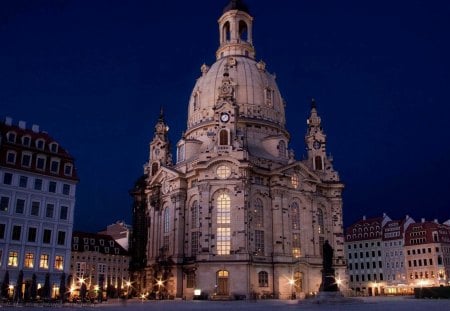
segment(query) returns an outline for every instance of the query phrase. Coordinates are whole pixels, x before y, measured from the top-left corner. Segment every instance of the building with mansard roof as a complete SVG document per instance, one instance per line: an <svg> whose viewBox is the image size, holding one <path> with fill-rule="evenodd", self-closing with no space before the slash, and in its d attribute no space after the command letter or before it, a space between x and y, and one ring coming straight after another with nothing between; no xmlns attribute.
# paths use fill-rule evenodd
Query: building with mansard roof
<svg viewBox="0 0 450 311"><path fill-rule="evenodd" d="M54 289L59 286L62 273L68 275L70 268L70 238L72 234L76 191L78 179L74 164L74 158L54 139L47 133L40 130L38 125L27 126L26 122L20 120L17 124L13 124L12 119L8 117L0 125L0 280L8 272L11 285L17 286L16 281L20 272L23 271L23 280L26 285L20 288L25 292L25 287L29 286L34 273L38 285L43 285L48 272L51 285Z"/></svg>
<svg viewBox="0 0 450 311"><path fill-rule="evenodd" d="M200 293L215 299L226 299L254 295L284 299L318 291L321 282L322 246L327 239L334 250L334 267L338 275L345 275L344 242L342 216L342 193L344 186L333 166L331 157L326 155L327 141L315 101L312 102L310 115L307 119L305 141L308 155L299 161L289 146L291 135L286 129L285 104L274 75L270 73L265 63L256 60L253 39L253 19L243 1L230 1L219 20L219 43L215 64L201 66L201 74L194 86L187 108L187 128L176 146L176 157L172 157L168 135L168 126L162 112L156 124L154 135L150 143L149 161L131 193L134 198L133 215L133 236L131 240L131 276L136 294L152 293L158 297L170 296L191 298Z"/></svg>

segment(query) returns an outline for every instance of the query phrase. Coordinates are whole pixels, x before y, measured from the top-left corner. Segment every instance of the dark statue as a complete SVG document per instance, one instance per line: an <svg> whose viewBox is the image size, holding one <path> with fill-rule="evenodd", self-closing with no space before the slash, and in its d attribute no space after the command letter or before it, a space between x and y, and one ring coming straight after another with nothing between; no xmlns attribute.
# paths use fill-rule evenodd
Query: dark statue
<svg viewBox="0 0 450 311"><path fill-rule="evenodd" d="M335 279L335 271L332 266L333 266L333 253L334 251L327 239L323 246L323 260L322 279L322 283L320 287L320 291L329 292L335 292L339 291L338 286Z"/></svg>

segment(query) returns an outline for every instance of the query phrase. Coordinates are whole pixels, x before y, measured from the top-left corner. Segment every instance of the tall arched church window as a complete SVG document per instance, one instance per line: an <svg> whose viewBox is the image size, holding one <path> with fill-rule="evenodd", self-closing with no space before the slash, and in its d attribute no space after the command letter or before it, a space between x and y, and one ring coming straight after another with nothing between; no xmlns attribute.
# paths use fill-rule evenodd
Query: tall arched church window
<svg viewBox="0 0 450 311"><path fill-rule="evenodd" d="M318 170L323 170L323 166L322 157L320 156L316 156L315 159L315 169Z"/></svg>
<svg viewBox="0 0 450 311"><path fill-rule="evenodd" d="M170 213L169 208L166 208L164 211L164 221L163 232L165 233L169 233L170 225Z"/></svg>
<svg viewBox="0 0 450 311"><path fill-rule="evenodd" d="M217 219L216 217L217 225L217 255L229 255L231 248L231 234L230 230L231 216L231 202L229 194L220 194L217 199Z"/></svg>
<svg viewBox="0 0 450 311"><path fill-rule="evenodd" d="M284 158L285 156L286 158L286 143L282 140L281 140L278 145L279 156Z"/></svg>
<svg viewBox="0 0 450 311"><path fill-rule="evenodd" d="M186 145L182 144L178 146L177 155L177 163L181 162L185 160L185 146Z"/></svg>
<svg viewBox="0 0 450 311"><path fill-rule="evenodd" d="M258 227L262 228L264 225L263 205L262 201L260 199L256 199L254 203L254 218L253 218L255 226Z"/></svg>
<svg viewBox="0 0 450 311"><path fill-rule="evenodd" d="M159 166L158 167L158 163L153 163L151 167L151 175L154 176L158 170Z"/></svg>
<svg viewBox="0 0 450 311"><path fill-rule="evenodd" d="M229 135L227 130L223 129L219 132L219 145L229 145Z"/></svg>
<svg viewBox="0 0 450 311"><path fill-rule="evenodd" d="M319 208L317 211L318 228L319 235L324 233L324 218L322 209Z"/></svg>
<svg viewBox="0 0 450 311"><path fill-rule="evenodd" d="M197 90L195 93L194 91L193 98L193 106L194 110L198 109L199 107L199 93Z"/></svg>
<svg viewBox="0 0 450 311"><path fill-rule="evenodd" d="M300 211L299 206L297 202L293 202L291 205L291 210L292 228L294 230L300 230Z"/></svg>
<svg viewBox="0 0 450 311"><path fill-rule="evenodd" d="M246 22L241 20L239 23L239 39L242 41L248 41L248 27L246 23Z"/></svg>

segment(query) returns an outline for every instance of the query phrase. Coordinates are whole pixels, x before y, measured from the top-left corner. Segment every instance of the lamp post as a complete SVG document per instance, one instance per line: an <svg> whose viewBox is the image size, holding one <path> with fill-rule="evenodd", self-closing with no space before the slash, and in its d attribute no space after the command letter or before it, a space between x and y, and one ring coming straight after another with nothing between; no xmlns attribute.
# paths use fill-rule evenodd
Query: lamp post
<svg viewBox="0 0 450 311"><path fill-rule="evenodd" d="M129 294L131 285L131 283L129 279L126 283L127 291L127 299L129 297L130 293Z"/></svg>
<svg viewBox="0 0 450 311"><path fill-rule="evenodd" d="M293 290L293 286L295 285L295 280L293 279L289 279L288 284L289 282L291 294L291 299L295 299L295 294Z"/></svg>

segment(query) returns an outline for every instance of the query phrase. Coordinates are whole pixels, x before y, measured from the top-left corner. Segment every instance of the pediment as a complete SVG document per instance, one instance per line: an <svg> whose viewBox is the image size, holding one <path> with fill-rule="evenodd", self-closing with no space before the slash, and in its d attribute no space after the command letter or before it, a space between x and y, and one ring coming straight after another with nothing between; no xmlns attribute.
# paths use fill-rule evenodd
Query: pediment
<svg viewBox="0 0 450 311"><path fill-rule="evenodd" d="M295 172L301 176L301 179L314 183L320 183L322 182L319 176L313 172L306 166L301 162L300 161L296 161L296 162L290 164L276 169L272 171L272 174L290 174L295 171Z"/></svg>
<svg viewBox="0 0 450 311"><path fill-rule="evenodd" d="M161 166L158 171L151 179L151 184L160 183L166 181L184 177L184 174L181 173L173 169L163 166Z"/></svg>

